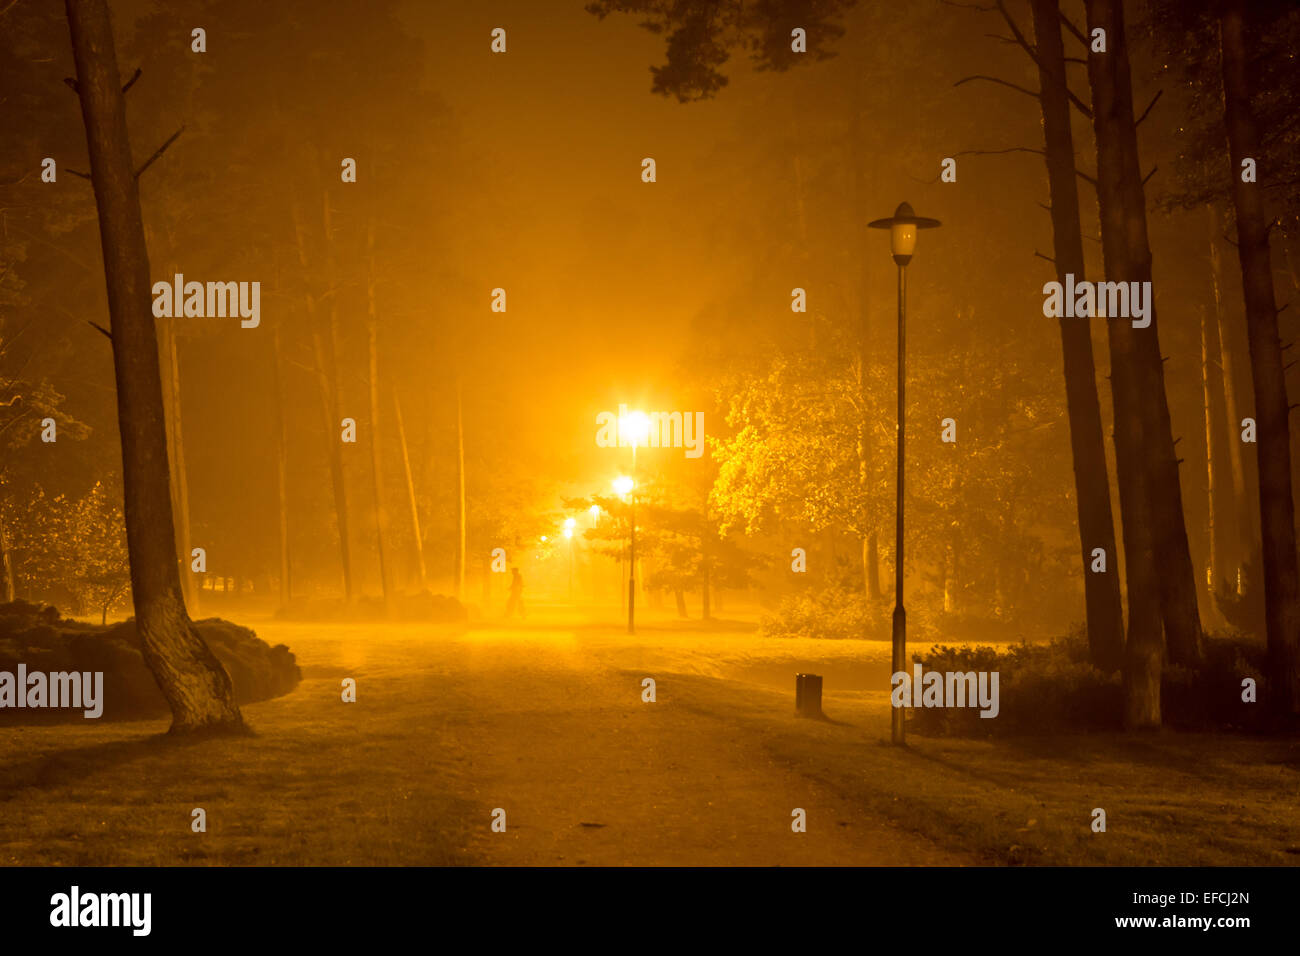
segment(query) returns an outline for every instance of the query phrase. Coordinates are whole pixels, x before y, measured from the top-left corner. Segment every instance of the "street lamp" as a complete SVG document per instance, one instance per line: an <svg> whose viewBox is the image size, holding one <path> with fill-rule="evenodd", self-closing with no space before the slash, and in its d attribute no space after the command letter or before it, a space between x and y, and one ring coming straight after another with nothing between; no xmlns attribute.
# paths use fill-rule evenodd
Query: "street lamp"
<svg viewBox="0 0 1300 956"><path fill-rule="evenodd" d="M892 673L906 672L906 626L903 596L904 554L904 471L905 393L906 269L913 255L917 240L918 230L938 227L941 223L935 219L916 216L910 204L902 202L892 217L873 221L868 224L869 228L889 229L892 256L898 267L897 401L896 547L895 554L895 603L892 622ZM891 716L891 739L894 744L902 745L905 741L904 708L895 707ZM914 695L920 689L913 688Z"/></svg>
<svg viewBox="0 0 1300 956"><path fill-rule="evenodd" d="M619 422L620 443L625 436L632 448L632 476L628 480L628 490L631 494L628 599L627 605L628 615L627 633L635 634L636 521L636 500L635 487L637 452L638 445L648 441L650 422L647 414L635 410L622 417Z"/></svg>

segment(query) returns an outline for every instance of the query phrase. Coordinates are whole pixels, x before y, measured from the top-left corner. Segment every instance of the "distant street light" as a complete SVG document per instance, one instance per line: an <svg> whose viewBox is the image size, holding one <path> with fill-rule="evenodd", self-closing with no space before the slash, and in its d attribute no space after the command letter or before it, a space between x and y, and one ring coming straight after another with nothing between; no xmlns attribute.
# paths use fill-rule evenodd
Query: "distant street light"
<svg viewBox="0 0 1300 956"><path fill-rule="evenodd" d="M898 269L897 396L896 546L895 557L895 604L892 623L892 673L906 672L906 625L903 595L904 559L904 470L905 392L906 270L916 247L918 230L941 226L939 220L916 216L908 202L902 202L892 217L869 222L869 228L890 229L891 252ZM895 745L905 744L904 708L897 707L892 709L891 738ZM914 695L920 689L913 688Z"/></svg>

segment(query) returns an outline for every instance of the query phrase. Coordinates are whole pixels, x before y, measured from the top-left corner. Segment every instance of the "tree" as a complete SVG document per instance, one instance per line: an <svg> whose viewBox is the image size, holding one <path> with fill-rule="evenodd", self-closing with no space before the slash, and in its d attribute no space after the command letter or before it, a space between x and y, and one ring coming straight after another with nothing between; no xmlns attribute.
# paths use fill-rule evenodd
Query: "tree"
<svg viewBox="0 0 1300 956"><path fill-rule="evenodd" d="M65 0L98 215L111 322L123 465L124 507L136 623L145 659L173 713L172 734L244 730L245 725L235 700L230 676L193 627L183 600L175 554L175 532L172 511L157 333L153 316L148 261L136 174L127 133L125 106L110 17L105 0Z"/></svg>
<svg viewBox="0 0 1300 956"><path fill-rule="evenodd" d="M1063 317L1059 320L1075 485L1078 527L1085 593L1086 623L1092 664L1105 670L1116 670L1122 662L1124 636L1123 612L1118 573L1113 570L1103 574L1090 571L1097 547L1113 560L1117 553L1091 334L1086 322ZM1031 47L1002 0L998 0L996 7L1010 29L1014 39L1033 59L1039 76L1045 160L1048 175L1056 273L1062 284L1068 274L1080 279L1086 274L1079 206L1075 153L1070 111L1072 101L1086 110L1069 88L1061 29L1059 0L1031 0L1034 43Z"/></svg>
<svg viewBox="0 0 1300 956"><path fill-rule="evenodd" d="M122 510L117 503L122 497L100 480L80 499L69 507L60 536L66 543L70 582L84 608L100 610L102 623L106 623L107 615L130 588L130 568Z"/></svg>
<svg viewBox="0 0 1300 956"><path fill-rule="evenodd" d="M1254 43L1248 32L1245 4L1240 0L1225 0L1219 16L1224 112L1233 203L1236 214L1238 255L1242 271L1258 433L1259 502L1263 547L1264 592L1269 664L1269 692L1273 705L1283 714L1300 716L1300 572L1297 565L1294 501L1292 495L1289 408L1273 284L1269 237L1270 225L1258 181L1247 181L1243 165L1259 156L1260 138L1254 111L1248 53Z"/></svg>

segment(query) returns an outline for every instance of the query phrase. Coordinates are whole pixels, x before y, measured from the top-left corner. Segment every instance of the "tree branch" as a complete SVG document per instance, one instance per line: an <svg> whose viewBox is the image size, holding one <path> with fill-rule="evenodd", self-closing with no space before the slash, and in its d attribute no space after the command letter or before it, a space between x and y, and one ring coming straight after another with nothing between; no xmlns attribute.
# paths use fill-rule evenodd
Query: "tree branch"
<svg viewBox="0 0 1300 956"><path fill-rule="evenodd" d="M92 178L90 174L73 169L69 167L65 167L65 172L72 174L84 179L89 180Z"/></svg>
<svg viewBox="0 0 1300 956"><path fill-rule="evenodd" d="M130 79L126 83L122 88L123 93L127 92L135 82L139 79L142 74L142 68L137 67Z"/></svg>
<svg viewBox="0 0 1300 956"><path fill-rule="evenodd" d="M86 320L88 324L95 328L110 340L110 343L112 340L112 334L105 328L90 320Z"/></svg>
<svg viewBox="0 0 1300 956"><path fill-rule="evenodd" d="M1142 179L1141 184L1144 186L1155 174L1158 170L1158 164L1155 166L1153 166L1152 170Z"/></svg>
<svg viewBox="0 0 1300 956"><path fill-rule="evenodd" d="M1059 13L1060 19L1064 26L1086 47L1090 48L1090 44L1086 36L1070 19L1063 11Z"/></svg>
<svg viewBox="0 0 1300 956"><path fill-rule="evenodd" d="M1150 112L1162 95L1164 89L1160 89L1154 96L1142 113L1135 122L1135 126L1140 125Z"/></svg>
<svg viewBox="0 0 1300 956"><path fill-rule="evenodd" d="M183 124L179 129L160 146L145 162L135 173L135 178L139 178L166 150L181 134L186 129Z"/></svg>
<svg viewBox="0 0 1300 956"><path fill-rule="evenodd" d="M955 88L975 80L982 80L1001 85L1023 93L1036 99L1040 97L1039 93L1002 79L985 75L977 75L979 74L962 78L953 84Z"/></svg>
<svg viewBox="0 0 1300 956"><path fill-rule="evenodd" d="M1044 150L1038 148L1017 146L1003 149L989 150L963 150L953 154L954 157L966 155L997 155L1018 152L1025 152L1040 155L1045 155Z"/></svg>

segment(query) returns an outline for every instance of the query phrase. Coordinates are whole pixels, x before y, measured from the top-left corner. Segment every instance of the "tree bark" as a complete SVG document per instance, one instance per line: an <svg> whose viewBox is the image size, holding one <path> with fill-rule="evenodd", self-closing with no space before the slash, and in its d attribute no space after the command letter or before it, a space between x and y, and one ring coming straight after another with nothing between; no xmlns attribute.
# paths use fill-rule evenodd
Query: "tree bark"
<svg viewBox="0 0 1300 956"><path fill-rule="evenodd" d="M380 394L378 360L378 325L375 292L375 268L373 248L373 223L368 230L367 316L369 380L370 442L378 559L384 604L387 609L392 610L392 600L387 543L389 528L388 514L384 500L384 488L380 431Z"/></svg>
<svg viewBox="0 0 1300 956"><path fill-rule="evenodd" d="M182 596L175 552L176 540L171 504L164 407L145 238L109 12L105 0L65 0L99 222L110 316L123 466L124 507L135 615L143 655L173 713L172 734L245 730L245 725L235 701L231 677L193 627Z"/></svg>
<svg viewBox="0 0 1300 956"><path fill-rule="evenodd" d="M1121 667L1123 657L1124 623L1114 522L1089 319L1060 318L1067 410L1070 432L1085 601L1086 622L1091 663L1108 673ZM1056 269L1059 282L1069 273L1082 282L1086 271L1081 230L1075 158L1058 0L1032 0L1032 12L1040 80L1046 162L1049 180ZM1107 557L1107 572L1098 574L1091 570L1095 548L1103 549Z"/></svg>
<svg viewBox="0 0 1300 956"><path fill-rule="evenodd" d="M1258 439L1259 498L1268 654L1268 697L1279 714L1300 715L1300 573L1297 566L1294 501L1292 495L1288 400L1272 278L1268 220L1257 183L1242 182L1241 163L1246 157L1260 158L1259 135L1250 95L1243 0L1230 0L1219 14L1226 131L1237 223L1238 253L1242 272Z"/></svg>

